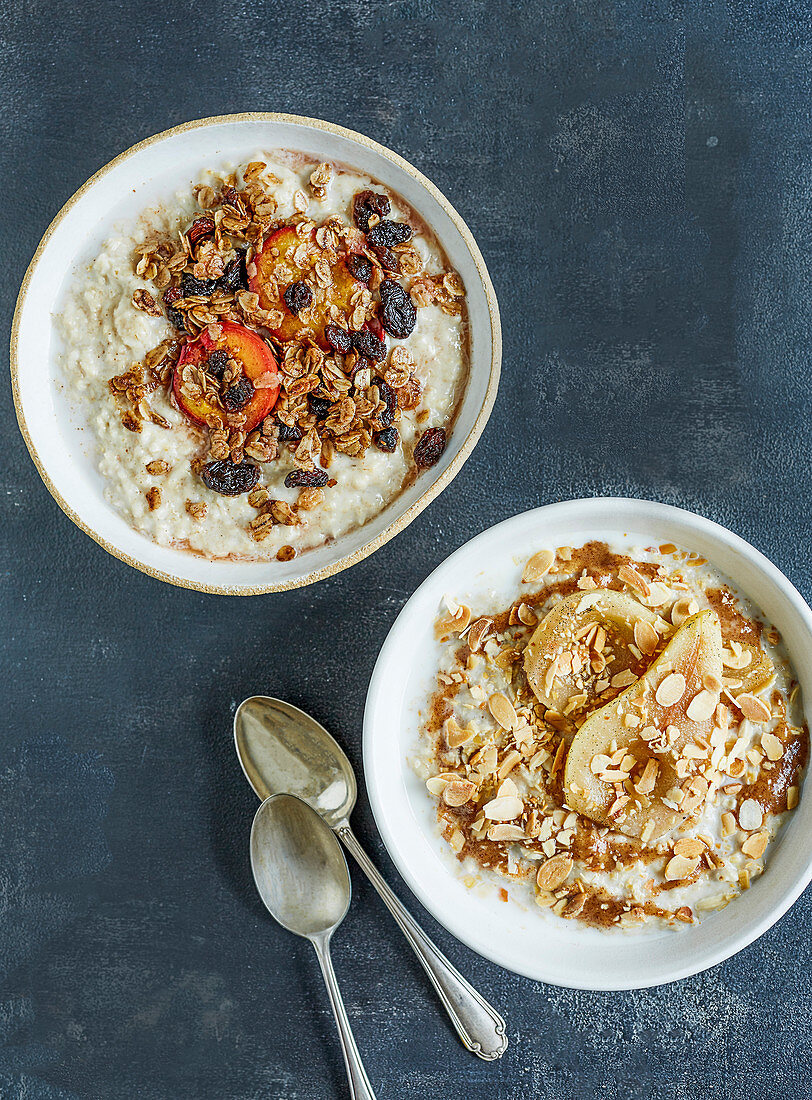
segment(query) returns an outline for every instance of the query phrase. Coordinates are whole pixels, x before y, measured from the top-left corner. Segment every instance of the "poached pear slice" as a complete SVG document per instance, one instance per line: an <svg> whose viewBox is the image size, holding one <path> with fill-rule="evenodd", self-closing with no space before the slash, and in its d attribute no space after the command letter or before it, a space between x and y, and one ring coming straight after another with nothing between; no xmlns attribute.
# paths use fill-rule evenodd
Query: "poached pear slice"
<svg viewBox="0 0 812 1100"><path fill-rule="evenodd" d="M538 625L524 651L524 666L527 679L534 693L545 706L562 713L571 698L578 697L582 700L571 713L590 709L599 693L598 687L626 670L637 679L647 664L646 653L640 660L628 647L635 642L635 625L639 623L646 639L654 646L659 635L671 628L657 614L626 593L608 589L576 592L564 598L551 609ZM590 630L593 625L605 633L605 646L596 649L594 643L590 646Z"/></svg>
<svg viewBox="0 0 812 1100"><path fill-rule="evenodd" d="M707 792L707 782L701 772L707 762L722 678L722 640L719 619L713 610L705 609L685 620L662 651L636 683L587 718L576 733L565 764L564 787L568 805L581 814L625 834L651 843L686 819L687 813L663 801L676 789L686 790L697 807ZM682 754L688 743L696 745L700 756ZM684 776L677 775L676 764L681 757L687 762L680 765ZM621 752L624 759L610 764Z"/></svg>

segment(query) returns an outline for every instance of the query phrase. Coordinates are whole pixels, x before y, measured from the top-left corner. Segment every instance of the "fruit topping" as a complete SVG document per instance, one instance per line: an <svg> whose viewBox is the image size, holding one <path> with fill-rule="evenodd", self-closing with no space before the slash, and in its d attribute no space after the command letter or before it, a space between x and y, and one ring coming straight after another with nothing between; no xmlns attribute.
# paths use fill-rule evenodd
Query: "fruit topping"
<svg viewBox="0 0 812 1100"><path fill-rule="evenodd" d="M287 488L297 487L320 488L328 484L329 476L328 471L317 469L310 469L306 470L301 469L292 471L286 476L284 483Z"/></svg>
<svg viewBox="0 0 812 1100"><path fill-rule="evenodd" d="M358 331L353 331L349 333L353 348L364 357L373 362L380 362L386 357L386 343L377 337L368 329Z"/></svg>
<svg viewBox="0 0 812 1100"><path fill-rule="evenodd" d="M417 311L410 297L400 284L390 279L384 279L380 287L380 295L382 306L381 322L384 328L391 336L400 339L405 339L413 332L417 319Z"/></svg>
<svg viewBox="0 0 812 1100"><path fill-rule="evenodd" d="M399 435L398 430L394 427L388 427L382 431L374 433L373 437L373 441L376 447L380 450L389 453L394 452L397 446Z"/></svg>
<svg viewBox="0 0 812 1100"><path fill-rule="evenodd" d="M364 283L368 283L372 275L372 265L368 258L358 253L351 253L347 259L347 266L352 276L359 281Z"/></svg>
<svg viewBox="0 0 812 1100"><path fill-rule="evenodd" d="M445 449L447 441L447 434L444 428L433 427L426 430L422 435L414 450L414 458L416 465L422 468L430 468L438 462Z"/></svg>
<svg viewBox="0 0 812 1100"><path fill-rule="evenodd" d="M374 217L380 220L392 210L388 196L365 189L354 196L353 207L354 220L357 227L366 233L369 229L370 218Z"/></svg>
<svg viewBox="0 0 812 1100"><path fill-rule="evenodd" d="M346 354L352 349L352 342L348 331L335 324L326 324L324 331L326 341L330 348L340 354Z"/></svg>
<svg viewBox="0 0 812 1100"><path fill-rule="evenodd" d="M199 337L184 346L174 371L173 392L179 407L195 424L211 427L238 427L247 433L256 427L273 408L279 392L279 381L277 361L271 348L254 332L233 322L221 322L202 331ZM213 329L220 332L214 339L210 333Z"/></svg>
<svg viewBox="0 0 812 1100"><path fill-rule="evenodd" d="M173 303L179 300L183 297L182 293L178 287L170 287L165 292L163 296L163 301L167 318L174 327L182 332L186 332L184 317L183 313L173 307Z"/></svg>
<svg viewBox="0 0 812 1100"><path fill-rule="evenodd" d="M223 406L228 412L237 412L244 408L251 400L255 391L254 385L245 375L241 375L234 384L224 391L221 398Z"/></svg>
<svg viewBox="0 0 812 1100"><path fill-rule="evenodd" d="M294 282L288 286L284 292L284 300L291 313L298 315L302 309L306 309L313 303L313 294L310 288L304 282Z"/></svg>
<svg viewBox="0 0 812 1100"><path fill-rule="evenodd" d="M380 247L391 248L396 245L408 242L412 237L412 228L404 223L386 220L382 220L368 231L367 240L374 247Z"/></svg>
<svg viewBox="0 0 812 1100"><path fill-rule="evenodd" d="M231 496L237 496L250 491L258 482L260 472L258 466L245 462L236 464L229 460L222 460L208 463L201 469L201 475L204 482L209 489L222 495Z"/></svg>

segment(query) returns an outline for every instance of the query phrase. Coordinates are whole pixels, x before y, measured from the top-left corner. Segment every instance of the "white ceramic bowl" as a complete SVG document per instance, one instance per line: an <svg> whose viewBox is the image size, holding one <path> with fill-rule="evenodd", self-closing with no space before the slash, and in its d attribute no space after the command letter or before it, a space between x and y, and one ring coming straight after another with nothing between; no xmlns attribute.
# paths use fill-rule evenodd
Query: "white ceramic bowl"
<svg viewBox="0 0 812 1100"><path fill-rule="evenodd" d="M488 419L497 389L501 357L501 338L497 301L482 256L466 224L438 189L403 158L362 135L322 121L279 114L246 114L205 119L179 126L137 144L101 169L63 207L43 237L24 279L12 325L11 362L14 398L21 431L45 484L66 514L110 553L153 576L183 586L217 593L250 594L291 588L321 579L363 559L402 529L449 484L471 452ZM346 163L399 193L431 227L465 284L470 324L470 375L449 445L440 461L366 525L287 563L219 561L159 546L135 530L104 500L102 480L94 467L84 411L69 408L60 387L52 318L72 273L91 258L118 223L134 220L144 209L187 187L205 167L249 161L258 150L295 149L318 159Z"/></svg>
<svg viewBox="0 0 812 1100"><path fill-rule="evenodd" d="M535 550L599 539L630 547L671 542L700 553L735 583L781 632L801 684L808 723L812 698L812 613L800 595L775 566L742 539L706 519L669 506L638 500L597 498L550 505L514 517L482 533L450 556L424 581L401 611L379 655L369 688L364 721L364 760L366 781L375 820L392 859L417 897L447 929L478 953L518 973L561 986L600 990L639 988L670 982L710 967L744 948L780 918L812 879L812 799L806 791L771 851L766 872L722 911L705 916L700 925L617 935L562 920L538 909L531 900L500 902L496 887L471 891L461 882L457 862L439 832L433 800L406 761L417 744L418 715L435 683L438 649L432 626L445 593L473 606L494 592L507 603L515 597L524 563Z"/></svg>

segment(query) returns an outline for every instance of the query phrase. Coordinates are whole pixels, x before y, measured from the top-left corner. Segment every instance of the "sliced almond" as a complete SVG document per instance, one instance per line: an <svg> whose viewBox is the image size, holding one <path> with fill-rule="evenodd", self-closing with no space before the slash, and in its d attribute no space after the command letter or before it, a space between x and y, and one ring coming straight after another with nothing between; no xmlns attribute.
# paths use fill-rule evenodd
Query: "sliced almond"
<svg viewBox="0 0 812 1100"><path fill-rule="evenodd" d="M442 798L445 803L452 807L458 807L468 802L476 792L477 788L475 784L466 780L456 780L449 783L442 792Z"/></svg>
<svg viewBox="0 0 812 1100"><path fill-rule="evenodd" d="M522 755L515 748L508 753L499 766L497 773L499 780L505 779L510 773L522 760Z"/></svg>
<svg viewBox="0 0 812 1100"><path fill-rule="evenodd" d="M761 827L763 819L763 813L760 804L753 799L747 799L741 803L739 810L738 819L740 828L749 832L755 831Z"/></svg>
<svg viewBox="0 0 812 1100"><path fill-rule="evenodd" d="M659 772L659 766L656 760L650 759L647 762L642 774L636 785L637 791L641 794L648 795L653 792Z"/></svg>
<svg viewBox="0 0 812 1100"><path fill-rule="evenodd" d="M460 727L455 719L452 715L444 722L444 734L447 746L451 749L457 748L469 741L474 736L474 732L471 727Z"/></svg>
<svg viewBox="0 0 812 1100"><path fill-rule="evenodd" d="M767 721L771 717L771 713L770 709L764 701L753 694L747 693L743 693L736 697L735 702L746 718L751 721L758 723Z"/></svg>
<svg viewBox="0 0 812 1100"><path fill-rule="evenodd" d="M506 730L511 730L517 725L517 717L515 709L510 701L504 693L499 692L491 695L488 701L488 709L495 720Z"/></svg>
<svg viewBox="0 0 812 1100"><path fill-rule="evenodd" d="M590 770L595 774L599 774L611 766L611 758L604 754L597 754L590 760Z"/></svg>
<svg viewBox="0 0 812 1100"><path fill-rule="evenodd" d="M573 858L563 852L545 861L538 870L536 878L537 886L543 890L555 890L563 884L573 869Z"/></svg>
<svg viewBox="0 0 812 1100"><path fill-rule="evenodd" d="M702 690L692 699L687 708L686 714L689 720L698 723L707 721L714 713L718 700L718 694L713 694L707 690Z"/></svg>
<svg viewBox="0 0 812 1100"><path fill-rule="evenodd" d="M527 561L522 574L522 581L526 583L531 583L540 580L549 570L553 564L555 559L555 554L549 550L542 550L535 554Z"/></svg>
<svg viewBox="0 0 812 1100"><path fill-rule="evenodd" d="M446 788L449 784L449 781L439 776L435 777L432 777L427 780L426 785L430 793L438 797L442 796Z"/></svg>
<svg viewBox="0 0 812 1100"><path fill-rule="evenodd" d="M686 879L695 871L698 866L699 860L695 858L688 858L682 855L676 855L669 860L665 870L665 878L669 881L680 881Z"/></svg>
<svg viewBox="0 0 812 1100"><path fill-rule="evenodd" d="M722 652L723 665L731 669L741 670L749 666L752 662L752 654L750 650L746 649L737 641L732 641L729 648L724 648Z"/></svg>
<svg viewBox="0 0 812 1100"><path fill-rule="evenodd" d="M634 625L634 637L635 643L643 654L650 655L654 653L659 641L659 636L653 626L648 622L644 620L637 620Z"/></svg>
<svg viewBox="0 0 812 1100"><path fill-rule="evenodd" d="M484 805L482 809L485 816L489 820L506 822L514 820L522 814L524 807L522 799L514 795L508 795L501 797L496 797Z"/></svg>
<svg viewBox="0 0 812 1100"><path fill-rule="evenodd" d="M799 800L799 787L792 785L787 790L787 809L790 810L794 809L797 805Z"/></svg>
<svg viewBox="0 0 812 1100"><path fill-rule="evenodd" d="M696 859L701 857L706 848L701 840L694 838L684 838L677 841L674 845L674 851L675 855L680 855L690 859Z"/></svg>
<svg viewBox="0 0 812 1100"><path fill-rule="evenodd" d="M682 673L674 672L667 675L660 684L655 694L655 698L658 704L663 707L670 707L676 704L683 696L686 689L686 683L685 678Z"/></svg>
<svg viewBox="0 0 812 1100"><path fill-rule="evenodd" d="M520 826L509 824L497 824L491 826L488 830L487 835L488 839L495 842L513 842L526 839L525 831Z"/></svg>
<svg viewBox="0 0 812 1100"><path fill-rule="evenodd" d="M760 832L748 836L742 844L742 853L752 859L758 859L765 853L769 838L765 832Z"/></svg>
<svg viewBox="0 0 812 1100"><path fill-rule="evenodd" d="M686 596L677 600L672 607L671 612L671 621L673 625L677 626L681 625L684 621L692 615L697 613L699 609L698 603L691 597Z"/></svg>
<svg viewBox="0 0 812 1100"><path fill-rule="evenodd" d="M784 748L783 742L773 733L765 732L761 738L761 745L770 761L777 761L783 756Z"/></svg>
<svg viewBox="0 0 812 1100"><path fill-rule="evenodd" d="M706 672L703 676L702 683L706 691L719 695L722 689L723 685L722 681L714 674L710 672Z"/></svg>
<svg viewBox="0 0 812 1100"><path fill-rule="evenodd" d="M645 597L650 596L650 587L646 580L630 563L624 562L618 570L618 577Z"/></svg>
<svg viewBox="0 0 812 1100"><path fill-rule="evenodd" d="M468 635L467 642L469 647L472 652L477 652L481 647L484 639L492 625L491 619L483 617L475 621L471 626Z"/></svg>
<svg viewBox="0 0 812 1100"><path fill-rule="evenodd" d="M463 849L465 842L465 838L463 833L459 828L455 828L449 838L449 843L455 853L459 854Z"/></svg>
<svg viewBox="0 0 812 1100"><path fill-rule="evenodd" d="M666 585L661 582L654 582L649 586L650 590L645 602L651 607L660 607L667 603L671 598L671 594Z"/></svg>
<svg viewBox="0 0 812 1100"><path fill-rule="evenodd" d="M722 835L727 837L737 831L737 824L735 816L732 812L727 811L721 815Z"/></svg>
<svg viewBox="0 0 812 1100"><path fill-rule="evenodd" d="M519 620L525 625L535 625L538 621L538 617L532 608L525 603L521 603L517 612Z"/></svg>

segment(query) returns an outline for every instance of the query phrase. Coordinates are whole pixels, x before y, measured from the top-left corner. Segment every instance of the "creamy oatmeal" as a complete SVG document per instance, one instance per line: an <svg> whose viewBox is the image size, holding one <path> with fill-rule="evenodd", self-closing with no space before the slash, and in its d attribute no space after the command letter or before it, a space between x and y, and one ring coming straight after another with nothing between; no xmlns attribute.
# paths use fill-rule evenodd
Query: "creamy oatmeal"
<svg viewBox="0 0 812 1100"><path fill-rule="evenodd" d="M666 545L629 554L612 552L604 543L590 543L582 547L539 551L525 566L520 590L510 607L468 608L448 598L435 627L443 655L421 736L423 749L415 763L437 805L440 827L470 884L495 874L557 915L604 927L636 928L647 921L696 923L705 912L722 909L768 867L770 846L798 801L810 738L801 716L798 685L779 636L703 559Z"/></svg>
<svg viewBox="0 0 812 1100"><path fill-rule="evenodd" d="M376 515L443 453L465 383L468 351L463 286L428 227L399 196L342 166L310 163L298 155L276 152L236 170L208 171L199 184L110 238L89 266L74 277L57 323L64 341L63 367L70 398L88 414L108 499L136 529L160 543L213 557L284 560L355 528Z"/></svg>

